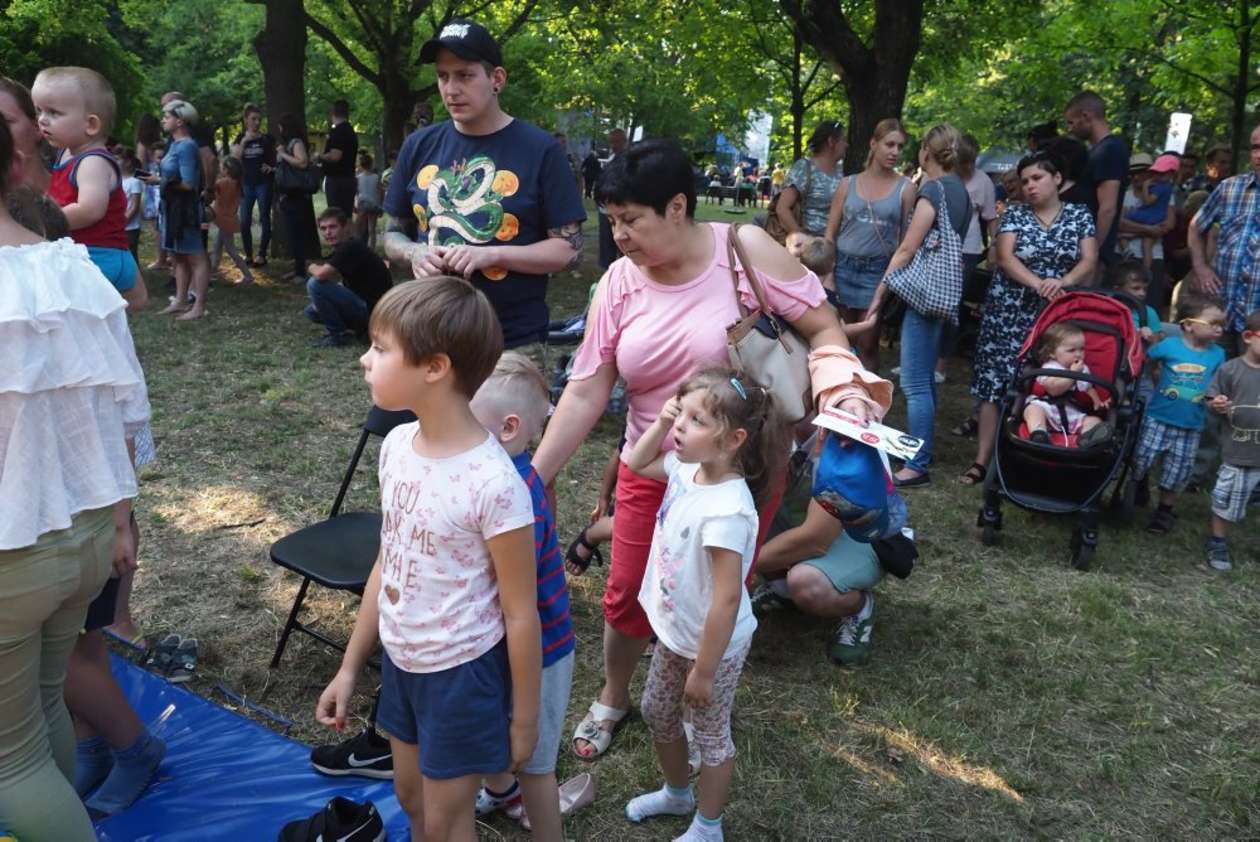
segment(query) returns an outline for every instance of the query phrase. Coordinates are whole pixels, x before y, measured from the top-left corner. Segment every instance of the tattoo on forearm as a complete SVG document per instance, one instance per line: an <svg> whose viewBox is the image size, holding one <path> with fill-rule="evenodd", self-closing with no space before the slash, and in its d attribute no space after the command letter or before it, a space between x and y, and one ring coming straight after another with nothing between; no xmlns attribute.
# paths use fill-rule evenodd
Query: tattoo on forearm
<svg viewBox="0 0 1260 842"><path fill-rule="evenodd" d="M575 269L581 262L583 254L584 238L581 223L573 222L558 228L548 230L548 238L564 239L573 249L573 255L563 269L570 270Z"/></svg>
<svg viewBox="0 0 1260 842"><path fill-rule="evenodd" d="M396 260L410 260L418 244L415 241L418 234L418 227L414 219L408 219L390 215L384 238L385 253L388 258Z"/></svg>

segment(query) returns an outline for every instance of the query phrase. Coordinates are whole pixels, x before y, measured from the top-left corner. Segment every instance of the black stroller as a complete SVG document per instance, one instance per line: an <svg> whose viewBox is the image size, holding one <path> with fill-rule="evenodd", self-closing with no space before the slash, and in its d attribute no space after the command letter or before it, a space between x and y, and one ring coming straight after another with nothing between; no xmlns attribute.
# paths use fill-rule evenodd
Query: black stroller
<svg viewBox="0 0 1260 842"><path fill-rule="evenodd" d="M1115 489L1110 502L1126 520L1132 520L1136 483L1127 481L1144 411L1144 402L1137 397L1146 354L1130 308L1137 303L1117 292L1074 292L1064 294L1045 308L1020 350L1021 371L1001 404L994 451L984 485L984 501L977 521L985 545L995 544L1002 525L1001 505L1003 497L1030 511L1058 514L1080 514L1080 521L1070 540L1070 564L1078 570L1088 569L1096 552L1101 502L1109 485ZM1114 434L1105 442L1088 447L1078 447L1077 435L1052 434L1048 443L1032 441L1021 416L1038 377L1046 375L1084 381L1110 399L1106 419ZM1085 360L1090 373L1040 369L1034 350L1048 326L1068 320L1083 330L1086 338ZM1072 396L1084 397L1074 389Z"/></svg>

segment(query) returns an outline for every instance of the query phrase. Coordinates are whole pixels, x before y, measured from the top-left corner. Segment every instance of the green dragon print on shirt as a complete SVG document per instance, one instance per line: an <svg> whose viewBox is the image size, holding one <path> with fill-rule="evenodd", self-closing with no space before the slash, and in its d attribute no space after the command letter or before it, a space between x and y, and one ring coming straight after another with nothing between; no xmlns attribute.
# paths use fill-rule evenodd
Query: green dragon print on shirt
<svg viewBox="0 0 1260 842"><path fill-rule="evenodd" d="M418 203L412 206L421 233L427 234L429 246L480 245L495 240L508 243L519 234L519 221L515 215L504 211L502 201L518 192L520 179L510 170L498 170L493 160L485 156L476 156L442 170L434 163L423 167L416 176L417 187L427 192L428 208ZM500 267L489 267L481 273L491 280L498 281L506 277L507 271Z"/></svg>

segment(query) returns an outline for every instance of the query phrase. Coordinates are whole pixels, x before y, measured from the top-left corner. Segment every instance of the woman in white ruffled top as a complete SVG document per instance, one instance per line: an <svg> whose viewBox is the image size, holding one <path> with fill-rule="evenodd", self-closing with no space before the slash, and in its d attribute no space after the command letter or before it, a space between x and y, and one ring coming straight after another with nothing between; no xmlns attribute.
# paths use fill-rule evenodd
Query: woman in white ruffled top
<svg viewBox="0 0 1260 842"><path fill-rule="evenodd" d="M137 490L127 443L150 417L146 389L127 324L123 299L99 274L82 247L66 239L50 244L18 225L4 208L4 193L25 164L4 121L0 120L0 759L0 827L21 839L96 840L91 822L72 786L76 742L61 695L67 662L90 604L112 573L134 570L135 560L129 527L130 503Z"/></svg>

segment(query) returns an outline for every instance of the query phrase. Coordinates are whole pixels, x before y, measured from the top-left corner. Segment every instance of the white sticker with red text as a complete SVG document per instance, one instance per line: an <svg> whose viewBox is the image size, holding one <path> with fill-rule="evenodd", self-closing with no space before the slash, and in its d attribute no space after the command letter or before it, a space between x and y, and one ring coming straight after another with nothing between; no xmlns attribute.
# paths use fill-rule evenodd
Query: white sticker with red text
<svg viewBox="0 0 1260 842"><path fill-rule="evenodd" d="M869 445L893 457L908 461L916 455L923 445L922 440L875 421L862 422L856 416L836 408L827 408L818 414L812 422L816 425Z"/></svg>

